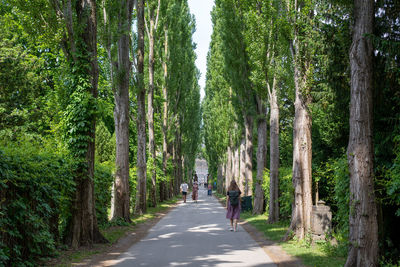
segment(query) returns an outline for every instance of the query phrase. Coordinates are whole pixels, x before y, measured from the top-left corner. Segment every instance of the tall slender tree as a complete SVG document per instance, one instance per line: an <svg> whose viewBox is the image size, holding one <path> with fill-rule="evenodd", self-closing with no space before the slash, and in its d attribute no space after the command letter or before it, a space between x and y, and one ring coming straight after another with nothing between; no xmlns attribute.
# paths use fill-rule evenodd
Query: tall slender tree
<svg viewBox="0 0 400 267"><path fill-rule="evenodd" d="M290 39L290 46L294 71L295 95L295 114L293 130L293 161L292 180L294 191L294 202L292 206L292 210L291 223L289 229L284 238L289 239L292 231L297 238L303 239L307 233L311 231L312 191L312 177L311 162L312 158L311 125L312 122L309 107L311 103L311 89L310 76L312 72L311 60L312 52L311 36L312 32L306 31L313 15L313 1L308 1L295 2L288 6L288 11L292 13L293 29Z"/></svg>
<svg viewBox="0 0 400 267"><path fill-rule="evenodd" d="M149 150L149 154L151 157L151 167L150 165L151 173L151 183L150 194L151 204L154 208L157 203L157 191L156 184L157 186L156 175L156 149L155 145L154 124L154 106L153 102L154 98L154 64L155 40L155 36L157 29L159 19L160 7L160 0L159 0L156 6L152 1L148 1L147 8L146 8L149 22L145 17L145 22L146 30L148 38L149 45L148 50L148 60L149 82L147 93L147 107L148 111L147 115L149 143L148 142Z"/></svg>
<svg viewBox="0 0 400 267"><path fill-rule="evenodd" d="M114 118L116 142L116 157L115 161L116 169L115 173L112 215L113 219L121 218L128 222L130 221L130 201L129 178L129 91L131 68L131 64L129 55L130 47L130 32L132 24L132 16L134 0L122 0L109 2L103 0L103 5L104 41L110 63L111 77L111 82L114 95L115 104L114 109Z"/></svg>
<svg viewBox="0 0 400 267"><path fill-rule="evenodd" d="M162 129L163 135L162 134L163 163L163 173L166 178L167 176L167 172L168 150L168 96L167 81L168 73L168 69L167 62L169 57L168 51L169 53L168 40L168 26L165 22L164 29L164 56L162 64L163 66L163 77L164 81L162 89L164 103L163 101L163 112ZM161 191L166 192L167 188L168 188L166 183L162 181ZM164 193L166 198L166 193Z"/></svg>
<svg viewBox="0 0 400 267"><path fill-rule="evenodd" d="M146 182L147 178L146 151L146 123L145 100L144 71L144 37L145 33L144 16L144 0L137 0L136 10L137 14L138 47L137 56L137 103L138 107L137 124L138 137L137 142L138 142L137 157L137 185L136 202L135 211L138 215L147 211L146 197Z"/></svg>

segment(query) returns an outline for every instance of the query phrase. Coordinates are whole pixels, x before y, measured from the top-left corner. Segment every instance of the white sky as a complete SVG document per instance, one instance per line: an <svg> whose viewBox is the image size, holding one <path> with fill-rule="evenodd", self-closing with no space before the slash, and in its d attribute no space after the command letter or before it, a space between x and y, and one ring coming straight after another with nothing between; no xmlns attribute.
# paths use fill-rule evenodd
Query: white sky
<svg viewBox="0 0 400 267"><path fill-rule="evenodd" d="M197 56L196 63L197 68L201 71L201 76L199 82L201 89L201 99L203 99L204 95L206 68L207 54L211 38L212 30L211 14L210 13L214 5L214 0L188 0L190 11L195 17L196 21L196 31L193 36L193 41L197 44L196 51Z"/></svg>

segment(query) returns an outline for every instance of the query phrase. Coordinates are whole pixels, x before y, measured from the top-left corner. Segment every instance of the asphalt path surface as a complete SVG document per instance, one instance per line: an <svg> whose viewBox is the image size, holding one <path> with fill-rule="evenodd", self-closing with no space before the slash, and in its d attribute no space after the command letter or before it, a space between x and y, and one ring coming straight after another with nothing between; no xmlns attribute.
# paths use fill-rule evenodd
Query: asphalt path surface
<svg viewBox="0 0 400 267"><path fill-rule="evenodd" d="M113 266L123 267L132 266L148 266L152 267L187 266L250 267L261 266L272 267L276 266L265 252L258 245L244 229L239 224L237 232L231 232L229 220L225 218L226 210L214 197L208 196L205 188L199 191L199 200L195 204L191 199L190 193L186 203L181 202L177 207L172 210L151 229L146 237L134 245L126 252L121 255Z"/></svg>

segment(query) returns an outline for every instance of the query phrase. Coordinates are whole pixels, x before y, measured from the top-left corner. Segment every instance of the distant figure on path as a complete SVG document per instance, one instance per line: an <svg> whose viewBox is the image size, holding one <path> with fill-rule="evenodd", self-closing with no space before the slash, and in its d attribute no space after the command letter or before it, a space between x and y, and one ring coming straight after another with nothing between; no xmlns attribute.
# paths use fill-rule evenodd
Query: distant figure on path
<svg viewBox="0 0 400 267"><path fill-rule="evenodd" d="M196 202L197 202L198 196L198 191L199 187L197 182L195 181L193 185L192 196L192 200Z"/></svg>
<svg viewBox="0 0 400 267"><path fill-rule="evenodd" d="M240 212L241 192L235 180L232 180L228 188L227 193L226 207L227 211L226 218L231 220L230 221L231 225L230 231L235 231L236 233L237 227L237 222L240 217Z"/></svg>
<svg viewBox="0 0 400 267"><path fill-rule="evenodd" d="M210 174L207 174L206 180L204 184L204 188L207 188L209 183L209 178Z"/></svg>
<svg viewBox="0 0 400 267"><path fill-rule="evenodd" d="M208 183L208 195L211 196L212 194L212 187L211 183Z"/></svg>
<svg viewBox="0 0 400 267"><path fill-rule="evenodd" d="M180 187L180 191L181 191L184 203L186 203L186 199L188 188L188 184L185 182L183 182Z"/></svg>

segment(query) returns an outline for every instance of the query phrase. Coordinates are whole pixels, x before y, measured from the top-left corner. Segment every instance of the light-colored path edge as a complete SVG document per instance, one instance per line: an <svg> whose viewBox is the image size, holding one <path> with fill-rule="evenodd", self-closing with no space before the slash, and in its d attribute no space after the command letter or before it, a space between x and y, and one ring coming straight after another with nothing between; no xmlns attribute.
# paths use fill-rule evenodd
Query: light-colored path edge
<svg viewBox="0 0 400 267"><path fill-rule="evenodd" d="M248 222L242 219L240 219L238 223L243 227L246 231L257 243L264 251L274 262L278 267L303 267L305 266L299 258L292 256L288 254L275 242L267 239L265 235ZM219 199L214 193L213 195L219 202L225 208L225 200Z"/></svg>

